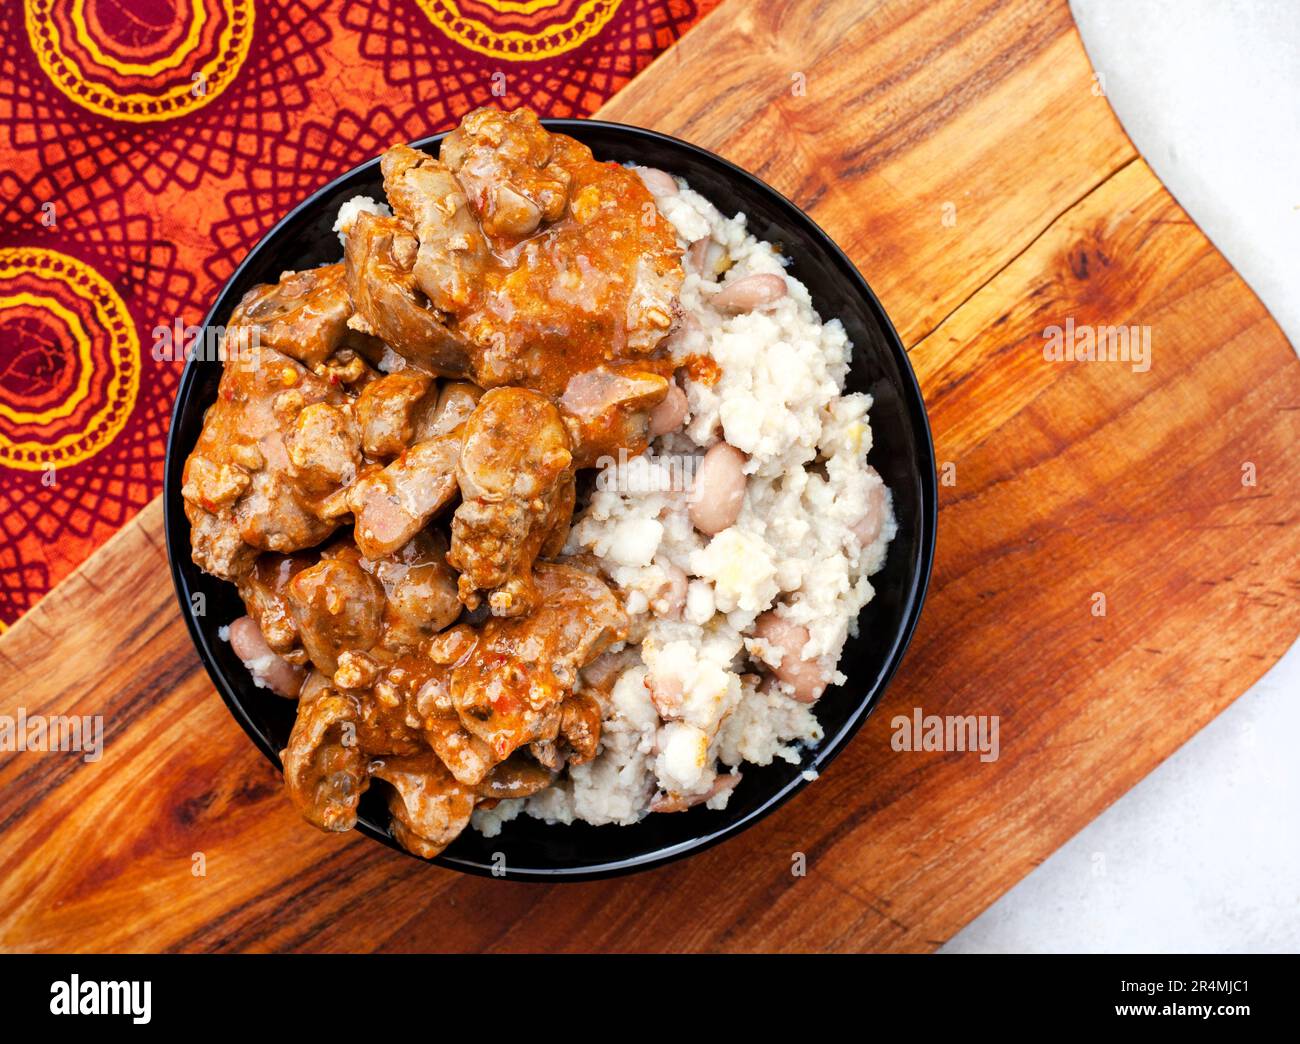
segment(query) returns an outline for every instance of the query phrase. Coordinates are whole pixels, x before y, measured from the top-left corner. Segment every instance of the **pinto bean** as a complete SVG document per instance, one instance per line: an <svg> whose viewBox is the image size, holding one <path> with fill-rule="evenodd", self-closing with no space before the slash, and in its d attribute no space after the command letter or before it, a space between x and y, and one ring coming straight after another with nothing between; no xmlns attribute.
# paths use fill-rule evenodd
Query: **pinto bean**
<svg viewBox="0 0 1300 1044"><path fill-rule="evenodd" d="M708 535L714 535L734 524L740 512L747 485L747 478L742 469L747 459L742 452L726 442L719 442L708 450L699 464L695 479L694 495L689 510L691 520L696 529Z"/></svg>
<svg viewBox="0 0 1300 1044"><path fill-rule="evenodd" d="M296 698L306 672L291 664L271 649L256 622L250 617L245 616L234 621L229 627L229 640L232 649L248 669L258 683L285 697Z"/></svg>
<svg viewBox="0 0 1300 1044"><path fill-rule="evenodd" d="M775 302L787 294L788 287L784 276L778 274L760 273L731 280L712 300L717 309L734 314L752 311Z"/></svg>
<svg viewBox="0 0 1300 1044"><path fill-rule="evenodd" d="M686 573L678 566L670 564L665 567L666 578L663 584L650 601L650 607L656 616L678 620L686 603L688 588L688 579Z"/></svg>
<svg viewBox="0 0 1300 1044"><path fill-rule="evenodd" d="M725 272L731 266L732 262L727 250L723 245L706 236L692 242L686 251L684 260L687 266L704 278L715 279Z"/></svg>
<svg viewBox="0 0 1300 1044"><path fill-rule="evenodd" d="M679 430L685 421L688 413L688 404L686 394L675 382L671 381L665 398L649 413L649 435L656 437Z"/></svg>
<svg viewBox="0 0 1300 1044"><path fill-rule="evenodd" d="M666 720L678 717L681 713L684 690L683 681L677 674L665 671L647 676L647 684L650 689L650 699L659 715Z"/></svg>
<svg viewBox="0 0 1300 1044"><path fill-rule="evenodd" d="M691 242L685 253L684 260L687 266L697 272L703 274L705 270L710 239L706 236Z"/></svg>
<svg viewBox="0 0 1300 1044"><path fill-rule="evenodd" d="M271 651L255 621L250 617L246 616L233 621L229 626L229 641L234 652L245 663L258 659Z"/></svg>
<svg viewBox="0 0 1300 1044"><path fill-rule="evenodd" d="M885 521L886 505L885 486L882 484L873 486L868 493L866 514L850 527L853 534L860 547L869 547L879 537Z"/></svg>
<svg viewBox="0 0 1300 1044"><path fill-rule="evenodd" d="M703 346L705 339L703 327L696 316L690 312L686 312L681 318L677 326L662 343L666 351L675 356L688 353Z"/></svg>
<svg viewBox="0 0 1300 1044"><path fill-rule="evenodd" d="M721 794L733 790L743 777L739 771L718 776L707 792L687 796L674 793L659 793L651 802L650 811L659 813L680 812L704 803Z"/></svg>
<svg viewBox="0 0 1300 1044"><path fill-rule="evenodd" d="M678 193L679 189L673 177L661 169L644 166L636 166L631 168L638 174L648 190L655 196L674 195Z"/></svg>
<svg viewBox="0 0 1300 1044"><path fill-rule="evenodd" d="M818 699L826 687L828 680L817 662L802 659L802 649L809 639L808 629L783 618L774 611L769 611L758 618L754 630L755 636L764 640L781 653L781 665L770 668L773 676L794 688L793 698L800 702L811 703Z"/></svg>

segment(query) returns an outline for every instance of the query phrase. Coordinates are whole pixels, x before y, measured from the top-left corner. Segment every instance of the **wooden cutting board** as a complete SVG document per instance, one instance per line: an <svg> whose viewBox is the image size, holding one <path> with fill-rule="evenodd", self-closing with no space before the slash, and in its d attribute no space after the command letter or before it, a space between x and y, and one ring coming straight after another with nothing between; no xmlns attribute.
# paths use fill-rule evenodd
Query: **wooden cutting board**
<svg viewBox="0 0 1300 1044"><path fill-rule="evenodd" d="M677 865L616 881L550 887L462 877L402 857L360 837L325 837L300 823L281 795L278 778L232 721L201 670L176 609L162 548L160 507L156 502L0 639L4 713L101 713L107 722L105 757L88 765L70 755L0 755L0 945L12 950L752 950L927 950L941 944L1209 721L1265 671L1296 636L1300 614L1299 482L1291 455L1300 438L1300 363L1269 315L1138 158L1100 93L1063 0L802 0L778 5L729 0L608 105L602 116L672 132L742 163L803 205L856 260L899 327L927 396L944 478L935 583L913 649L878 713L818 783L741 837ZM889 719L919 707L927 714L998 714L1001 757L893 751ZM1044 329L1073 323L1150 328L1151 367L1044 360Z"/></svg>

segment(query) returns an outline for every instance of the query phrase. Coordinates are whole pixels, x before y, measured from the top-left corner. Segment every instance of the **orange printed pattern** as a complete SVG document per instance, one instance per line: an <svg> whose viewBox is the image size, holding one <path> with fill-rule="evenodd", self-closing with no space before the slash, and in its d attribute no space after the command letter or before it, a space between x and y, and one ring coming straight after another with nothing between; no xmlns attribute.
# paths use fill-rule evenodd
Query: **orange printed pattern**
<svg viewBox="0 0 1300 1044"><path fill-rule="evenodd" d="M0 629L13 621L160 491L167 424L181 366L151 356L155 327L200 323L219 288L252 244L306 194L390 144L443 130L477 104L530 105L545 116L589 115L719 0L97 0L9 0L0 6L0 528Z"/></svg>

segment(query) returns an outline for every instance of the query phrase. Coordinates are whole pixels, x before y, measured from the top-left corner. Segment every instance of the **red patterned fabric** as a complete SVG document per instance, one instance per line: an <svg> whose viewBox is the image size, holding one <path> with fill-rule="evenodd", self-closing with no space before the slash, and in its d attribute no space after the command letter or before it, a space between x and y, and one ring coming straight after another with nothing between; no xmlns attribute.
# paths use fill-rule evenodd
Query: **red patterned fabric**
<svg viewBox="0 0 1300 1044"><path fill-rule="evenodd" d="M303 196L392 143L443 130L477 104L529 105L546 116L587 116L719 0L103 0L6 0L0 7L0 521L0 628L12 622L160 491L167 420L181 366L151 358L155 326L200 322L215 294L250 246Z"/></svg>

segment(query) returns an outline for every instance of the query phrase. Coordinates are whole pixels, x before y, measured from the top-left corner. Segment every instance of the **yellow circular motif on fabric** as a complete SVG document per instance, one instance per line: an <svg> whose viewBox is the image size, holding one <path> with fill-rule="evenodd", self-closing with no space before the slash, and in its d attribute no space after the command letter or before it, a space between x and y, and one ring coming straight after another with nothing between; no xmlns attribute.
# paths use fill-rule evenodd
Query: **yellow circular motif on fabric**
<svg viewBox="0 0 1300 1044"><path fill-rule="evenodd" d="M104 52L86 25L85 0L73 0L72 20L76 28L76 39L99 65L107 67L125 76L151 77L169 69L176 68L198 48L200 38L207 19L207 11L202 0L190 0L190 23L185 36L176 49L166 56L151 63L136 63L123 61L111 54Z"/></svg>
<svg viewBox="0 0 1300 1044"><path fill-rule="evenodd" d="M58 406L39 412L17 410L0 400L0 415L18 424L44 424L71 415L88 394L93 366L90 338L77 315L54 298L48 296L23 292L15 295L0 295L0 316L5 311L25 305L46 311L58 317L71 335L76 345L79 368L76 388Z"/></svg>
<svg viewBox="0 0 1300 1044"><path fill-rule="evenodd" d="M26 29L32 49L42 69L58 89L73 102L101 116L132 122L152 122L172 119L200 109L218 97L235 78L249 53L254 31L254 0L188 0L190 16L186 34L167 55L149 63L130 62L106 52L103 41L94 39L86 14L86 0L73 0L68 15L71 25L71 39L65 40L54 14L59 0L24 0ZM207 3L218 5L225 19L211 53L187 75L164 76L195 57L205 28L212 16ZM128 79L157 80L150 92L112 81L113 75ZM91 76L92 68L105 75Z"/></svg>
<svg viewBox="0 0 1300 1044"><path fill-rule="evenodd" d="M38 248L0 248L0 284L22 276L61 285L91 308L95 328L108 338L104 358L109 367L102 402L77 429L61 433L50 441L12 438L0 430L0 465L31 471L72 465L88 459L110 444L126 424L139 394L141 363L140 341L134 323L120 295L106 279L87 264L56 251ZM8 407L0 411L8 420L24 423L51 423L69 415L87 398L94 364L90 341L78 316L65 303L51 302L49 295L24 292L0 296L0 313L22 306L47 308L66 325L76 339L81 369L76 390L57 407L37 413L23 413Z"/></svg>
<svg viewBox="0 0 1300 1044"><path fill-rule="evenodd" d="M501 29L464 12L461 0L416 0L436 27L462 46L488 56L510 61L533 61L553 57L578 47L601 31L620 7L621 0L585 0L575 3L564 0L479 0L477 5L503 15L518 16L537 21L536 27L525 29Z"/></svg>

